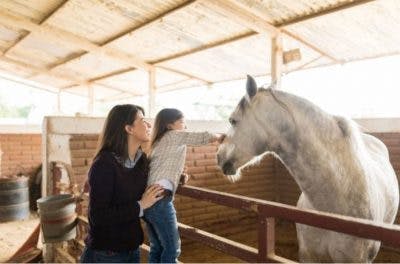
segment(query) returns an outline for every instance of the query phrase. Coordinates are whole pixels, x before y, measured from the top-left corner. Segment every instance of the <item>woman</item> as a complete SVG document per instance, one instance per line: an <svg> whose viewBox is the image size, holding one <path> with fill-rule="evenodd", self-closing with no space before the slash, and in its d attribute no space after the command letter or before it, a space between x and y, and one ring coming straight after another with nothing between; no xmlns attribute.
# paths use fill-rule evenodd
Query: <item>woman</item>
<svg viewBox="0 0 400 264"><path fill-rule="evenodd" d="M140 223L140 218L143 214L143 210L149 207L162 198L163 189L158 185L153 185L146 189L148 174L148 161L140 146L150 140L150 124L144 120L144 111L140 106L127 104L114 106L109 113L104 126L98 149L88 174L89 186L89 207L88 211L89 227L88 234L85 240L86 245L81 257L81 262L117 262L121 263L132 262L140 262L140 251L139 247L143 241L143 233Z"/></svg>

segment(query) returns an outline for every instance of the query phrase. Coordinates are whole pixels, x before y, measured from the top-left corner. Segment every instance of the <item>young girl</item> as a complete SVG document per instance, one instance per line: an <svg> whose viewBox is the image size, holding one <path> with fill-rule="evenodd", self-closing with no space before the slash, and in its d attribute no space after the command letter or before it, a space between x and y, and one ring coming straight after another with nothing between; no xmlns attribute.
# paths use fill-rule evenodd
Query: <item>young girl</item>
<svg viewBox="0 0 400 264"><path fill-rule="evenodd" d="M180 252L180 241L177 224L176 212L173 203L173 196L176 191L184 167L186 152L186 145L204 145L219 140L220 136L204 132L199 133L193 132L185 132L186 126L182 112L176 109L167 108L160 111L157 115L154 124L151 143L150 164L150 171L148 181L148 185L157 184L163 186L165 191L163 199L157 202L151 207L143 211L150 242L150 246L149 263L176 263Z"/></svg>

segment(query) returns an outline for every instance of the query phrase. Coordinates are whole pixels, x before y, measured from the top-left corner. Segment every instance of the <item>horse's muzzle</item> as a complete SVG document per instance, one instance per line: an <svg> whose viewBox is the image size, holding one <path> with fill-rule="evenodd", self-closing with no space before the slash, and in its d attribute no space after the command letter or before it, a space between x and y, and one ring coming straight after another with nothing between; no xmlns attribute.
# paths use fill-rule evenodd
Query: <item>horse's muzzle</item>
<svg viewBox="0 0 400 264"><path fill-rule="evenodd" d="M223 163L222 170L225 175L234 175L236 173L236 169L234 167L232 162L229 161L224 164Z"/></svg>

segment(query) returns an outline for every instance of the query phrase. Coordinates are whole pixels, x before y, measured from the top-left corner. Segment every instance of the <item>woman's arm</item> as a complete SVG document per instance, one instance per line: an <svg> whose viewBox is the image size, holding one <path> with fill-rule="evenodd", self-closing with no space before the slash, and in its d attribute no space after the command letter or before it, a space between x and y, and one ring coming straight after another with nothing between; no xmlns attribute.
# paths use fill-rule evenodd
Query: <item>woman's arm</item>
<svg viewBox="0 0 400 264"><path fill-rule="evenodd" d="M89 178L90 192L89 199L90 203L89 210L89 215L90 219L94 225L118 225L118 224L131 221L136 218L139 218L140 208L139 204L136 202L117 206L112 204L112 200L114 189L114 183L116 176L115 165L111 163L99 160L94 162L89 172Z"/></svg>

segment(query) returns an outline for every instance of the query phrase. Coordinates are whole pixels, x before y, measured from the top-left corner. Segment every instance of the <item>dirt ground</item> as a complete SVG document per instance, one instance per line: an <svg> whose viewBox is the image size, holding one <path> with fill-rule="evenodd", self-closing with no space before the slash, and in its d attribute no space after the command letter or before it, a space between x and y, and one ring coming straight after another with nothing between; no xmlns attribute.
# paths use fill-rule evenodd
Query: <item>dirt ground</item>
<svg viewBox="0 0 400 264"><path fill-rule="evenodd" d="M23 244L26 240L32 233L39 222L39 218L35 215L31 215L28 219L25 220L0 223L0 263L7 261Z"/></svg>

